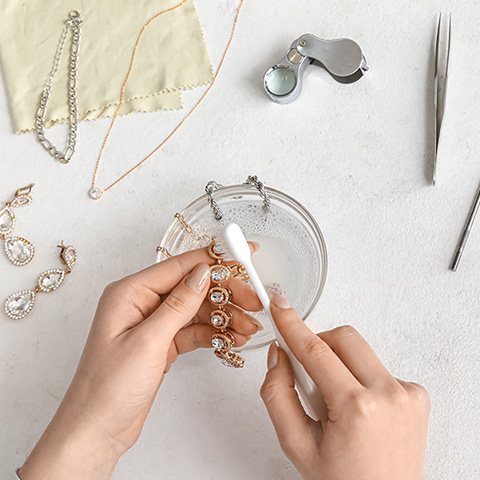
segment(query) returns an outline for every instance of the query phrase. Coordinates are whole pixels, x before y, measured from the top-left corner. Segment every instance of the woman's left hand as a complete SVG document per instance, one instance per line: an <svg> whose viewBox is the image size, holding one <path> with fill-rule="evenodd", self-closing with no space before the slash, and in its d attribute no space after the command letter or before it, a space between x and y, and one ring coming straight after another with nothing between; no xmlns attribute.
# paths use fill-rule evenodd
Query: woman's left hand
<svg viewBox="0 0 480 480"><path fill-rule="evenodd" d="M165 374L179 355L201 347L211 347L211 337L215 330L210 323L211 306L205 299L210 283L210 264L214 263L204 248L177 256L113 283L106 288L100 300L87 342L76 373L64 399L52 421L19 473L22 480L45 478L52 480L68 478L72 480L77 478L102 479L110 477L121 455L136 442ZM235 316L230 331L235 337L236 345L241 346L260 328L258 322L242 310L259 311L262 307L254 291L238 278L228 281L236 304L227 306ZM251 244L253 252L259 247L255 244Z"/></svg>

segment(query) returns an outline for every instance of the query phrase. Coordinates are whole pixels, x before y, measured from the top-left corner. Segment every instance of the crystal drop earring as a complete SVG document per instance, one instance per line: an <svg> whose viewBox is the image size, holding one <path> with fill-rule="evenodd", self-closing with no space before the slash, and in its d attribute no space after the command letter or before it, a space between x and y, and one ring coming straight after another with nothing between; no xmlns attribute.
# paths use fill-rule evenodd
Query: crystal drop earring
<svg viewBox="0 0 480 480"><path fill-rule="evenodd" d="M4 249L8 259L16 266L23 266L28 264L33 258L35 253L35 249L32 243L22 237L15 236L9 237L8 235L15 229L16 219L13 208L25 207L31 204L33 200L30 194L34 184L32 184L17 191L13 199L5 204L5 207L0 212L0 240L4 240Z"/></svg>
<svg viewBox="0 0 480 480"><path fill-rule="evenodd" d="M6 315L15 320L21 319L28 315L33 308L36 299L36 295L41 292L48 293L52 292L62 285L67 274L71 272L73 266L77 260L77 254L75 249L72 245L67 246L63 243L57 247L61 248L60 257L61 262L66 265L65 269L58 268L45 271L38 277L37 284L33 289L29 290L18 291L6 299L4 306L4 311Z"/></svg>

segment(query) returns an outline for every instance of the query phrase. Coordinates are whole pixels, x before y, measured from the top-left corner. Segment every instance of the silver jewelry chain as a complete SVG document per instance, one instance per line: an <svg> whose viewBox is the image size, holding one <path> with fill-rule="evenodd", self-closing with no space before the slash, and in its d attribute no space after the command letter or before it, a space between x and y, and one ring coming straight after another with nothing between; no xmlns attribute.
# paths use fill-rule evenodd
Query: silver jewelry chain
<svg viewBox="0 0 480 480"><path fill-rule="evenodd" d="M271 201L270 197L266 191L263 182L260 181L256 175L253 176L249 176L246 181L245 184L250 184L255 186L259 192L264 202L263 205L263 209L266 213L270 211Z"/></svg>
<svg viewBox="0 0 480 480"><path fill-rule="evenodd" d="M224 186L214 181L207 182L205 189L206 193L208 202L211 208L214 215L214 218L218 221L222 220L223 215L219 206L215 198L215 193L218 189ZM271 203L270 195L265 191L265 187L263 183L259 180L257 176L249 176L244 184L249 184L255 186L263 200L263 209L266 214L270 211Z"/></svg>
<svg viewBox="0 0 480 480"><path fill-rule="evenodd" d="M214 181L211 181L206 184L205 190L209 204L213 211L214 217L217 221L221 220L223 216L221 212L217 202L214 196L215 191L220 188L224 186Z"/></svg>
<svg viewBox="0 0 480 480"><path fill-rule="evenodd" d="M71 11L68 18L65 22L65 26L60 37L55 56L51 72L44 86L40 99L35 121L35 127L38 140L42 145L54 158L62 163L68 163L74 154L77 141L78 109L77 102L77 88L78 56L80 47L81 27L82 21L79 12L75 11ZM58 71L61 58L69 31L72 31L72 37L70 51L70 57L68 65L68 98L69 120L69 130L68 147L65 152L62 152L47 139L45 135L45 117L51 94L53 81Z"/></svg>

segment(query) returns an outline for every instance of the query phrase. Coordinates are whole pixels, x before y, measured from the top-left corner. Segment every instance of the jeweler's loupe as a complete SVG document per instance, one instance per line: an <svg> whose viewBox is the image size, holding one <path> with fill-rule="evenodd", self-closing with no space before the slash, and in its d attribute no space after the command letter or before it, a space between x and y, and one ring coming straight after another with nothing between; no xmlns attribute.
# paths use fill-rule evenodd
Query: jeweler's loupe
<svg viewBox="0 0 480 480"><path fill-rule="evenodd" d="M300 94L302 85L303 75L308 65L315 63L325 68L335 80L341 83L352 83L360 79L368 69L367 62L359 45L354 40L343 38L344 39L325 40L310 34L304 34L293 42L285 57L279 62L267 70L264 76L264 87L267 94L274 102L285 104L293 102Z"/></svg>

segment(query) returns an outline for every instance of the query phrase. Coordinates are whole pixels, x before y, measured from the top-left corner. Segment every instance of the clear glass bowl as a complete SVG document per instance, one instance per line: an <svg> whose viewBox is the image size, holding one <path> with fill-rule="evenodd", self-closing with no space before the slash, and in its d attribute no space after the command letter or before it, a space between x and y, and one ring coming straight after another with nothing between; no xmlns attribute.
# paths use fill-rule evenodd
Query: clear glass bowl
<svg viewBox="0 0 480 480"><path fill-rule="evenodd" d="M273 188L265 187L266 193L270 196L271 202L270 210L266 212L263 208L263 201L254 185L242 184L219 188L215 193L215 198L223 215L220 221L215 219L206 195L199 197L180 213L196 234L188 233L177 219L172 223L160 243L172 256L208 245L210 236L227 224L234 222L239 224L248 240L260 242L261 249L253 256L254 264L267 289L280 291L306 321L320 298L325 283L327 270L327 257L326 246L321 230L313 217L304 207L291 197ZM241 350L248 350L268 345L275 337L268 318L264 312L252 313L264 325L264 330L257 333ZM161 251L157 256L157 262L165 259Z"/></svg>

